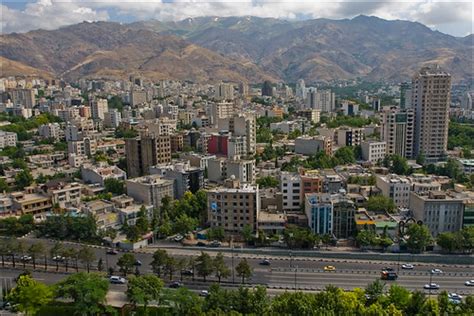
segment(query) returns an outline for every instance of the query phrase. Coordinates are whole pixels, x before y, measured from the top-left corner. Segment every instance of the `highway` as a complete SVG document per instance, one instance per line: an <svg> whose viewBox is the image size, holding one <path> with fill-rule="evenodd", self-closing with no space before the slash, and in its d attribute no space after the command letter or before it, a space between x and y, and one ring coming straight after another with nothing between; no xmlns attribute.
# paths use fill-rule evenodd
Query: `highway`
<svg viewBox="0 0 474 316"><path fill-rule="evenodd" d="M383 267L390 267L399 272L399 277L397 281L386 281L387 284L397 283L411 290L423 290L423 285L430 282L430 270L434 268L441 268L444 273L437 275L432 275L432 282L439 284L441 289L462 294L474 294L474 287L466 287L463 282L474 279L474 270L472 265L441 265L416 263L414 270L402 270L398 262L384 262L357 260L326 259L289 256L262 256L245 254L236 252L232 253L223 247L222 251L227 265L231 268L239 263L242 258L246 258L253 269L253 276L249 282L253 284L261 284L275 290L297 290L318 291L330 284L349 290L355 288L365 288L368 283L380 278L380 272ZM142 263L138 270L143 274L152 272L150 265L152 258L152 254L157 248L148 248L134 254ZM106 255L106 249L99 247L94 248L97 260L103 259L104 267L114 267L117 272L116 262L122 254L114 255ZM187 248L172 248L166 249L170 255L177 258L195 256L207 249ZM54 283L67 275L63 273L41 272L35 272L34 276L48 284ZM184 284L193 289L206 289L209 285L203 283L197 275L194 282L188 277L184 277ZM37 259L37 271L44 269L44 258ZM336 271L327 272L323 270L326 265L335 266ZM120 291L124 290L125 286L113 285L111 290ZM270 261L270 266L259 265L264 257ZM54 271L56 263L49 260L49 271ZM231 286L232 277L224 281L226 286ZM172 279L178 281L181 277L177 271ZM236 274L233 282L237 284L241 281ZM6 267L11 267L10 259L7 257ZM207 251L213 257L218 252L214 251ZM208 277L209 283L217 281L212 277ZM67 246L78 248L81 246L71 244ZM94 263L91 268L96 269L98 263ZM22 264L17 261L17 268L21 268ZM75 272L74 268L70 267L68 272ZM64 272L64 267L60 264L60 271ZM47 246L52 246L54 242L48 242ZM10 272L17 275L19 270ZM36 241L34 239L30 239L26 242ZM169 277L164 278L169 282ZM28 264L29 270L32 266ZM81 271L85 270L80 266Z"/></svg>

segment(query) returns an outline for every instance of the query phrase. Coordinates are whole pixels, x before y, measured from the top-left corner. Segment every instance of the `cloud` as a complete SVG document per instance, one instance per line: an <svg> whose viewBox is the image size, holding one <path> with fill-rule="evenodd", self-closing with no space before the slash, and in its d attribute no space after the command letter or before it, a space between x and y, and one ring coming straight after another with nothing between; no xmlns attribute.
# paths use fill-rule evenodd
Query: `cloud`
<svg viewBox="0 0 474 316"><path fill-rule="evenodd" d="M362 0L317 1L303 0L298 1L286 0L227 0L223 1L215 0L98 0L38 0L26 4L23 9L9 7L7 2L3 1L1 26L3 32L22 31L40 28L52 29L64 25L77 23L86 20L112 20L122 21L155 19L167 21L172 20L181 20L189 17L210 16L249 16L282 18L286 19L307 18L330 18L334 19L351 18L360 14L373 15L388 19L401 19L421 22L441 31L445 30L454 35L464 35L473 29L473 6L471 1L467 0L450 1L408 0L396 0L384 1Z"/></svg>

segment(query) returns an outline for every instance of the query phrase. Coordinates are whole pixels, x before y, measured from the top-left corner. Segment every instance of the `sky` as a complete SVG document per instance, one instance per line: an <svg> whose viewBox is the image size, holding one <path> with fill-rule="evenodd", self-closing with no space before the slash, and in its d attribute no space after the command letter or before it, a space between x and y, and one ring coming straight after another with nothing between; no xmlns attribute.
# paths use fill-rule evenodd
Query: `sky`
<svg viewBox="0 0 474 316"><path fill-rule="evenodd" d="M444 1L430 0L399 0L395 1L351 0L322 1L316 0L229 0L223 1L217 0L62 0L0 0L0 33L23 32L36 29L56 29L60 27L85 21L113 21L127 23L134 21L154 19L165 21L174 21L201 16L245 16L270 17L292 20L323 18L335 19L352 18L361 14L375 16L385 19L392 20L399 19L420 22L435 30L455 36L465 36L473 33L474 23L474 7L471 0Z"/></svg>

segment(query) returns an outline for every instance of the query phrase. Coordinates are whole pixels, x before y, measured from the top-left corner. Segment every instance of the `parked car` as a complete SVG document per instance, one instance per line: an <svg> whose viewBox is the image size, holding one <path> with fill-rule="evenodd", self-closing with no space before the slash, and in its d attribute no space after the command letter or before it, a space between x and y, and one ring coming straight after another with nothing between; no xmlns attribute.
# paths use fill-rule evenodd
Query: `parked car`
<svg viewBox="0 0 474 316"><path fill-rule="evenodd" d="M324 271L335 271L336 269L335 267L331 265L328 265L324 267Z"/></svg>
<svg viewBox="0 0 474 316"><path fill-rule="evenodd" d="M402 264L402 269L410 270L414 269L414 265L412 264Z"/></svg>
<svg viewBox="0 0 474 316"><path fill-rule="evenodd" d="M436 269L432 269L431 272L431 274L441 274L444 272L440 269L434 268Z"/></svg>
<svg viewBox="0 0 474 316"><path fill-rule="evenodd" d="M199 295L203 297L207 297L209 294L208 290L202 290Z"/></svg>
<svg viewBox="0 0 474 316"><path fill-rule="evenodd" d="M187 276L193 276L194 274L193 270L189 269L185 270L183 270L181 271L182 275Z"/></svg>
<svg viewBox="0 0 474 316"><path fill-rule="evenodd" d="M60 262L65 261L66 258L62 256L55 256L51 259L54 261Z"/></svg>
<svg viewBox="0 0 474 316"><path fill-rule="evenodd" d="M109 255L117 255L118 253L118 251L114 249L110 249L105 252Z"/></svg>
<svg viewBox="0 0 474 316"><path fill-rule="evenodd" d="M140 260L136 259L136 261L134 263L135 266L141 266L142 264L142 262Z"/></svg>
<svg viewBox="0 0 474 316"><path fill-rule="evenodd" d="M221 242L220 242L216 240L212 241L209 245L209 246L214 247L219 247L221 246Z"/></svg>
<svg viewBox="0 0 474 316"><path fill-rule="evenodd" d="M125 278L118 276L111 276L109 279L110 283L115 284L125 284L126 282Z"/></svg>
<svg viewBox="0 0 474 316"><path fill-rule="evenodd" d="M424 289L433 290L437 290L441 287L438 284L434 283L429 283L431 284L426 284L424 285Z"/></svg>
<svg viewBox="0 0 474 316"><path fill-rule="evenodd" d="M176 281L172 282L169 286L171 288L179 288L183 286L183 284L182 283L178 281Z"/></svg>
<svg viewBox="0 0 474 316"><path fill-rule="evenodd" d="M32 257L27 255L23 255L25 256L21 256L20 259L20 260L24 261L28 261L32 260Z"/></svg>
<svg viewBox="0 0 474 316"><path fill-rule="evenodd" d="M469 280L464 283L466 287L467 286L474 286L474 280Z"/></svg>
<svg viewBox="0 0 474 316"><path fill-rule="evenodd" d="M206 245L207 244L201 241L200 241L198 242L197 242L196 246L201 247L205 247Z"/></svg>
<svg viewBox="0 0 474 316"><path fill-rule="evenodd" d="M268 266L271 264L269 260L267 259L262 260L259 264L261 265Z"/></svg>

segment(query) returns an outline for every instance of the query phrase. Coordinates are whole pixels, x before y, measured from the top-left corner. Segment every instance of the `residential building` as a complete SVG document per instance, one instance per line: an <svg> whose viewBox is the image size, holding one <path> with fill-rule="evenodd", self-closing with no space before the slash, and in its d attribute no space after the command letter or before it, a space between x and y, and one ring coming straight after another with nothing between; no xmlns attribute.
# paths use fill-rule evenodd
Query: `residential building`
<svg viewBox="0 0 474 316"><path fill-rule="evenodd" d="M9 89L11 90L7 90L11 98L12 103L16 106L19 105L28 109L32 109L35 105L35 94L33 89Z"/></svg>
<svg viewBox="0 0 474 316"><path fill-rule="evenodd" d="M415 112L411 109L400 109L396 107L385 107L382 112L381 129L381 140L386 142L386 151L387 155L398 155L409 159L414 158L413 150L414 140Z"/></svg>
<svg viewBox="0 0 474 316"><path fill-rule="evenodd" d="M361 143L362 155L363 160L371 162L375 162L383 160L386 154L386 142L384 141L362 141Z"/></svg>
<svg viewBox="0 0 474 316"><path fill-rule="evenodd" d="M116 166L110 166L107 164L101 164L97 165L86 165L81 167L81 174L82 180L86 183L99 184L103 187L105 180L110 179L122 180L123 181L127 179L127 174L121 169Z"/></svg>
<svg viewBox="0 0 474 316"><path fill-rule="evenodd" d="M272 235L275 234L282 234L286 227L287 221L286 214L277 212L277 213L264 211L260 210L258 218L258 230Z"/></svg>
<svg viewBox="0 0 474 316"><path fill-rule="evenodd" d="M298 115L304 118L309 122L315 123L316 124L320 122L320 115L321 111L316 109L305 109L298 112Z"/></svg>
<svg viewBox="0 0 474 316"><path fill-rule="evenodd" d="M376 185L381 191L382 195L389 198L393 200L396 206L405 208L409 206L409 202L411 185L409 179L403 176L399 176L394 174L387 175L376 175Z"/></svg>
<svg viewBox="0 0 474 316"><path fill-rule="evenodd" d="M91 138L86 137L82 139L84 140L73 141L69 141L68 144L68 153L71 154L86 156L94 156L97 150L97 142L96 140Z"/></svg>
<svg viewBox="0 0 474 316"><path fill-rule="evenodd" d="M233 117L234 113L234 105L233 103L225 102L220 102L218 103L210 103L208 107L208 116L210 117L212 126L213 125L217 125L220 119Z"/></svg>
<svg viewBox="0 0 474 316"><path fill-rule="evenodd" d="M104 126L111 128L118 128L122 120L121 112L114 108L112 108L107 111L107 112L104 113Z"/></svg>
<svg viewBox="0 0 474 316"><path fill-rule="evenodd" d="M170 142L171 152L174 153L178 152L183 150L184 144L184 138L182 133L177 133L170 135Z"/></svg>
<svg viewBox="0 0 474 316"><path fill-rule="evenodd" d="M250 226L254 232L258 232L258 221L260 209L260 199L258 186L254 186L246 184L240 184L238 180L227 180L224 187L213 188L207 191L208 222L211 228L222 227L226 233L240 233L246 226Z"/></svg>
<svg viewBox="0 0 474 316"><path fill-rule="evenodd" d="M157 208L160 208L162 199L166 196L170 197L173 201L174 197L174 181L169 179L165 179L158 175L150 175L142 177L127 180L126 183L127 195L133 197L136 202L148 205L152 205Z"/></svg>
<svg viewBox="0 0 474 316"><path fill-rule="evenodd" d="M91 116L93 119L97 119L104 120L105 118L105 114L109 111L108 107L108 103L107 99L97 99L91 102Z"/></svg>
<svg viewBox="0 0 474 316"><path fill-rule="evenodd" d="M129 95L130 101L130 105L133 107L137 107L138 105L145 104L147 101L147 95L146 91L140 90L132 90Z"/></svg>
<svg viewBox="0 0 474 316"><path fill-rule="evenodd" d="M304 120L300 119L299 120L287 121L278 122L274 123L271 123L270 126L271 131L279 131L283 133L288 134L294 132L295 130L299 130L300 132L304 132L306 127L310 126L310 124Z"/></svg>
<svg viewBox="0 0 474 316"><path fill-rule="evenodd" d="M285 172L281 172L280 179L280 190L283 196L283 210L300 210L301 202L301 176L297 173Z"/></svg>
<svg viewBox="0 0 474 316"><path fill-rule="evenodd" d="M17 192L11 193L12 203L13 201L12 208L16 213L20 215L24 215L28 214L35 215L50 212L52 209L52 202L50 197L46 195L32 191L25 190L24 192Z"/></svg>
<svg viewBox="0 0 474 316"><path fill-rule="evenodd" d="M359 114L359 104L356 103L351 101L345 100L344 100L341 105L341 109L344 115L349 116L354 116Z"/></svg>
<svg viewBox="0 0 474 316"><path fill-rule="evenodd" d="M0 149L2 149L8 146L11 147L15 147L17 142L17 134L12 132L0 131Z"/></svg>
<svg viewBox="0 0 474 316"><path fill-rule="evenodd" d="M303 200L305 195L308 193L319 193L323 192L323 188L324 178L320 173L319 170L304 170L300 172L301 184L301 199Z"/></svg>
<svg viewBox="0 0 474 316"><path fill-rule="evenodd" d="M462 228L462 224L464 208L464 200L461 198L454 198L448 195L443 191L431 191L423 194L418 194L413 191L410 195L410 203L409 207L413 214L415 219L423 222L428 228L433 237L435 237L439 234L445 232L456 232Z"/></svg>
<svg viewBox="0 0 474 316"><path fill-rule="evenodd" d="M152 175L156 174L160 175L165 178L175 180L175 188L174 195L176 199L181 198L185 192L189 191L195 193L203 187L204 183L204 168L192 167L189 163L189 161L185 162L181 162L173 164L165 164L154 166L150 168L150 172Z"/></svg>
<svg viewBox="0 0 474 316"><path fill-rule="evenodd" d="M343 195L339 194L331 195L332 210L333 214L333 219L332 232L335 237L339 239L345 239L350 237L354 235L356 227L355 222L355 217L356 209L353 201L349 200L348 198Z"/></svg>
<svg viewBox="0 0 474 316"><path fill-rule="evenodd" d="M328 155L332 155L332 139L328 137L322 136L300 136L295 139L295 153L299 154L308 155L308 156L313 155L320 151L324 151Z"/></svg>
<svg viewBox="0 0 474 316"><path fill-rule="evenodd" d="M218 121L218 126L220 130L226 130L230 132L234 136L240 136L245 137L245 155L254 155L256 148L256 117L254 113L248 112L238 114L227 118L223 118Z"/></svg>
<svg viewBox="0 0 474 316"><path fill-rule="evenodd" d="M113 203L105 200L95 200L93 201L86 202L82 205L81 210L85 215L89 215L94 217L96 222L97 230L102 231L110 228L119 230L121 226L120 220L118 215L115 211L115 207Z"/></svg>
<svg viewBox="0 0 474 316"><path fill-rule="evenodd" d="M215 182L220 183L226 179L233 177L238 180L242 183L255 183L256 179L255 160L234 160L222 158L212 158L208 160L208 168L207 170L209 182Z"/></svg>
<svg viewBox="0 0 474 316"><path fill-rule="evenodd" d="M234 99L234 87L232 84L226 83L221 83L215 86L215 99L218 100L230 100Z"/></svg>
<svg viewBox="0 0 474 316"><path fill-rule="evenodd" d="M53 205L57 204L60 208L73 207L78 207L81 203L81 190L82 188L80 184L76 182L68 183L58 180L53 180L46 183L44 187L45 187L46 192L51 198Z"/></svg>
<svg viewBox="0 0 474 316"><path fill-rule="evenodd" d="M127 162L127 169L128 177L131 178L148 174L151 166L164 163L167 163L171 161L171 144L169 135L163 135L157 136L153 134L143 134L141 137L126 139L126 145L125 143Z"/></svg>
<svg viewBox="0 0 474 316"><path fill-rule="evenodd" d="M313 233L320 235L328 234L332 234L332 229L333 219L331 198L331 194L319 193L308 193L304 195L305 207L305 212L308 219L308 225Z"/></svg>
<svg viewBox="0 0 474 316"><path fill-rule="evenodd" d="M360 145L362 140L363 140L363 128L342 127L338 129L337 130L337 144L340 146L356 146Z"/></svg>
<svg viewBox="0 0 474 316"><path fill-rule="evenodd" d="M406 82L402 82L400 86L400 108L403 109L407 109L412 108L412 94L411 83Z"/></svg>
<svg viewBox="0 0 474 316"><path fill-rule="evenodd" d="M463 172L467 174L473 174L474 172L474 159L457 159L456 161L462 172Z"/></svg>
<svg viewBox="0 0 474 316"><path fill-rule="evenodd" d="M59 123L51 123L47 124L39 125L38 130L38 134L42 137L46 139L51 139L55 141L59 141L61 137L61 133L63 137L64 135L62 132L61 127Z"/></svg>
<svg viewBox="0 0 474 316"><path fill-rule="evenodd" d="M414 158L421 153L425 156L426 162L436 162L446 157L449 119L449 108L451 100L451 75L441 70L439 67L424 67L413 77L412 84L412 103L415 110L415 127Z"/></svg>

